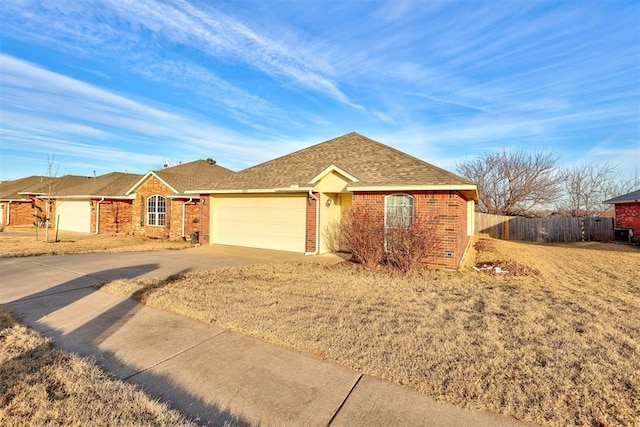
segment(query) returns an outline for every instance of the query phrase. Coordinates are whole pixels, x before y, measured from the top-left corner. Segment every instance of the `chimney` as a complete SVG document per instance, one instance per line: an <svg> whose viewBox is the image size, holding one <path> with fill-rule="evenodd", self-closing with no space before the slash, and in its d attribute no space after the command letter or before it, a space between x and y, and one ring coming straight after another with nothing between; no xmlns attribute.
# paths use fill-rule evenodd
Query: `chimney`
<svg viewBox="0 0 640 427"><path fill-rule="evenodd" d="M215 160L211 158L207 158L206 160L209 165L215 165L216 163L216 161Z"/></svg>

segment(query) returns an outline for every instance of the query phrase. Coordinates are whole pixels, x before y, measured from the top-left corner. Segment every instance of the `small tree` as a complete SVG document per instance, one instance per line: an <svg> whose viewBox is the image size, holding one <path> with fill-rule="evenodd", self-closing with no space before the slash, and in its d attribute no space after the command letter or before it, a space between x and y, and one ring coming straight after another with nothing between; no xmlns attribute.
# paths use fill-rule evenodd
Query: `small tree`
<svg viewBox="0 0 640 427"><path fill-rule="evenodd" d="M383 257L384 245L384 223L370 210L362 208L353 208L342 216L341 220L337 225L339 231L335 241L349 248L352 254L352 258L354 261L370 267L378 265L381 261Z"/></svg>
<svg viewBox="0 0 640 427"><path fill-rule="evenodd" d="M552 152L539 151L527 152L520 150L510 151L504 150L499 153L487 153L473 160L459 163L457 167L458 174L478 184L479 200L479 210L486 213L504 215L523 215L533 210L555 202L559 191L559 184L556 166L560 156Z"/></svg>

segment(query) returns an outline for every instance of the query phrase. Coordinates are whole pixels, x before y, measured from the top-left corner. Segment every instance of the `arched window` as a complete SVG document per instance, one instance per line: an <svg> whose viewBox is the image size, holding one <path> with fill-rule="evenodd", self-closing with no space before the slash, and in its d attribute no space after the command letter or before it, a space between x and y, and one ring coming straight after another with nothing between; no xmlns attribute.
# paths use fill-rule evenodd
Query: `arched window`
<svg viewBox="0 0 640 427"><path fill-rule="evenodd" d="M414 200L412 196L405 194L394 194L385 197L385 227L388 228L401 228L399 227L407 228L413 223L414 217Z"/></svg>
<svg viewBox="0 0 640 427"><path fill-rule="evenodd" d="M148 198L147 203L147 225L152 226L164 226L166 217L166 202L164 197L159 195L155 195Z"/></svg>

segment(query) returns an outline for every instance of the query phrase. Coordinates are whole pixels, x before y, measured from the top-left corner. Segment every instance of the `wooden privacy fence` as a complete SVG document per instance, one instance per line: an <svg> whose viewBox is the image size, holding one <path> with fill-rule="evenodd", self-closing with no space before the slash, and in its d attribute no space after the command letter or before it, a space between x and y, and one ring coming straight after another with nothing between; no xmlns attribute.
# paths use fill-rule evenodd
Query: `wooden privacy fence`
<svg viewBox="0 0 640 427"><path fill-rule="evenodd" d="M536 218L516 217L475 213L475 228L478 233L488 234L492 237L507 240L514 240L538 242L567 242L590 241L608 241L614 239L614 223L613 218L573 217L551 218Z"/></svg>

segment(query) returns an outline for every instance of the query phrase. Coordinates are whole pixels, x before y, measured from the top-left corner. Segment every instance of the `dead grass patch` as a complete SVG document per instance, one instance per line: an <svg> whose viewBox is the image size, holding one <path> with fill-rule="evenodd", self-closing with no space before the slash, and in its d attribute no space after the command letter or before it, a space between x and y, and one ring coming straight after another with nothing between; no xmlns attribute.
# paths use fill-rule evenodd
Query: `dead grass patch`
<svg viewBox="0 0 640 427"><path fill-rule="evenodd" d="M6 310L0 310L0 424L4 426L59 425L81 425L102 426L125 425L184 426L196 425L164 404L152 399L134 386L114 379L106 374L88 359L52 348L50 340L18 323Z"/></svg>
<svg viewBox="0 0 640 427"><path fill-rule="evenodd" d="M43 231L39 232L38 241L33 234L33 228L25 229L20 229L24 236L11 235L7 236L0 234L0 257L15 257L41 255L54 255L105 252L126 252L183 249L193 246L188 242L180 241L169 241L147 238L143 236L134 236L120 235L116 236L87 234L63 232L59 233L58 242L52 242L55 238L55 232L50 231L50 242L46 242Z"/></svg>
<svg viewBox="0 0 640 427"><path fill-rule="evenodd" d="M550 245L492 241L493 251L475 250L477 263L499 259L522 264L539 271L539 275L495 276L480 274L468 268L460 272L426 271L406 276L367 270L351 263L329 266L301 263L228 268L209 272L196 272L165 280L122 280L107 284L104 289L120 295L134 295L145 303L251 335L273 343L328 358L365 373L418 389L434 398L472 409L496 411L544 425L637 425L640 421L640 301L639 250L600 244Z"/></svg>

